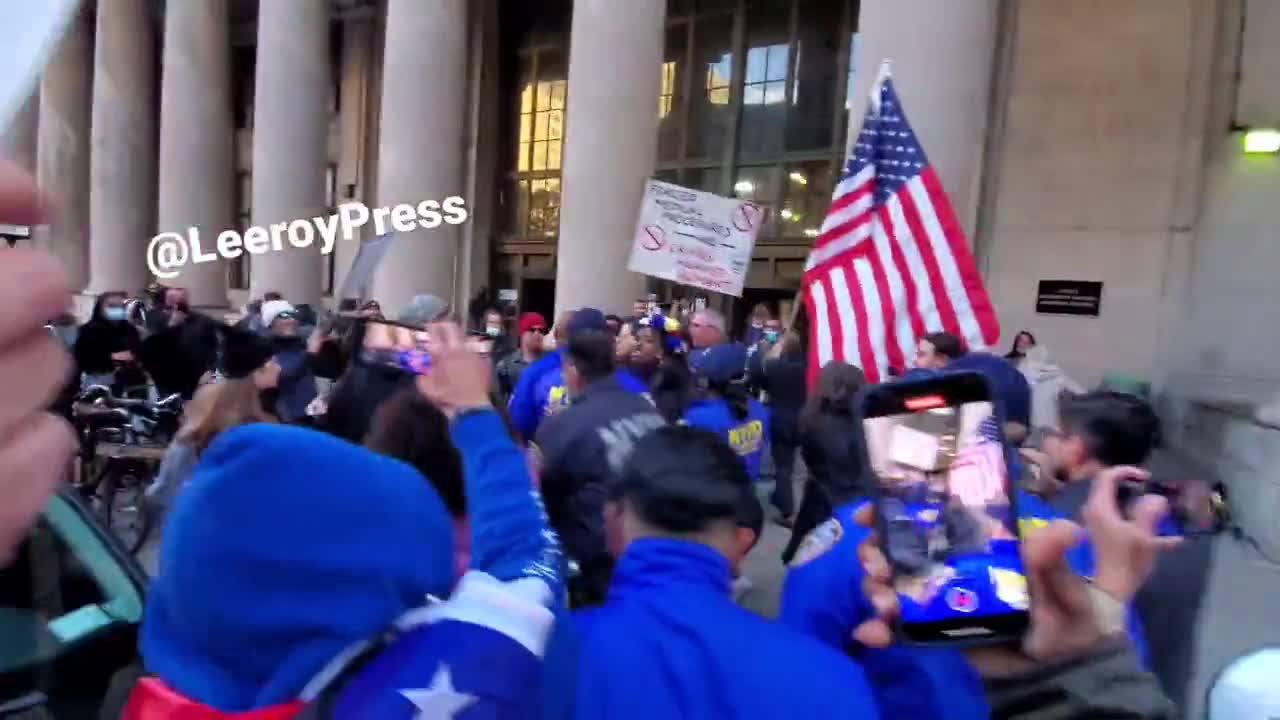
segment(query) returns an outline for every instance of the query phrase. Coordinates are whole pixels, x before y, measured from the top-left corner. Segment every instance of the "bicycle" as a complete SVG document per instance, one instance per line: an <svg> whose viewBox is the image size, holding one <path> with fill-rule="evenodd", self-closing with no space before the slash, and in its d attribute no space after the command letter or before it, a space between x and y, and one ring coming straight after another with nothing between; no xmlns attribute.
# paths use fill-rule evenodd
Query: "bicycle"
<svg viewBox="0 0 1280 720"><path fill-rule="evenodd" d="M79 478L75 486L130 553L137 553L145 543L153 529L154 519L145 506L145 492L157 471L166 448L178 428L182 411L182 399L176 394L157 401L141 400L117 397L106 386L89 386L78 396L73 412L74 423L81 441Z"/></svg>

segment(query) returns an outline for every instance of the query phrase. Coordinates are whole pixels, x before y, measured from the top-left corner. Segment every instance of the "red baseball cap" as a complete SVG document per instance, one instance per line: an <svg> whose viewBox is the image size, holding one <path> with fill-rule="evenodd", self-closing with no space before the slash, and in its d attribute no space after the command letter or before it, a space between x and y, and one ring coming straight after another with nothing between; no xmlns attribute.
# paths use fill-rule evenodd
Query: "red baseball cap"
<svg viewBox="0 0 1280 720"><path fill-rule="evenodd" d="M528 312L521 315L519 322L519 333L523 334L532 330L540 330L546 333L547 325L546 320L541 314L534 312Z"/></svg>

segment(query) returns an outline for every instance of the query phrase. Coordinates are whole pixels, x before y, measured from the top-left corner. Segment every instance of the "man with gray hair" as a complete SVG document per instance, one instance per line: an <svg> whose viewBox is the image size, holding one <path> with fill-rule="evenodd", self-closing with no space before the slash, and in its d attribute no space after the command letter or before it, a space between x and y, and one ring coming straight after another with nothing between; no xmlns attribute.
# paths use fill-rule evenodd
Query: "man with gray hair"
<svg viewBox="0 0 1280 720"><path fill-rule="evenodd" d="M698 354L712 347L726 343L728 339L726 319L723 314L711 309L703 309L694 313L690 320L689 333L694 352Z"/></svg>

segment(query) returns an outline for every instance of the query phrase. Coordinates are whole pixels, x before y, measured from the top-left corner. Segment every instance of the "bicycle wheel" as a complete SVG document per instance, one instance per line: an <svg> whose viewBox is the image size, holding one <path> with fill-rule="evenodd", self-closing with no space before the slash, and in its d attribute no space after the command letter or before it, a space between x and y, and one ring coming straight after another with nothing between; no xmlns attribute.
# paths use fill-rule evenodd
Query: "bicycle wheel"
<svg viewBox="0 0 1280 720"><path fill-rule="evenodd" d="M146 483L145 476L128 469L107 474L101 485L101 506L105 524L130 554L136 554L148 539L152 524L150 515L144 508Z"/></svg>

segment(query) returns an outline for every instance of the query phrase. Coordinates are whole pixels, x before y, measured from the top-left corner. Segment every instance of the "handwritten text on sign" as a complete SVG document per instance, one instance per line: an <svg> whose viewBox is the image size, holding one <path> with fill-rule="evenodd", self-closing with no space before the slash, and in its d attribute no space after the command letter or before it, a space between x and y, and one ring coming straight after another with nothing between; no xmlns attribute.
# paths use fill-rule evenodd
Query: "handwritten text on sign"
<svg viewBox="0 0 1280 720"><path fill-rule="evenodd" d="M764 218L764 210L758 205L685 188L665 182L650 180L647 185L628 267L631 271L733 296L741 296L755 242Z"/></svg>

